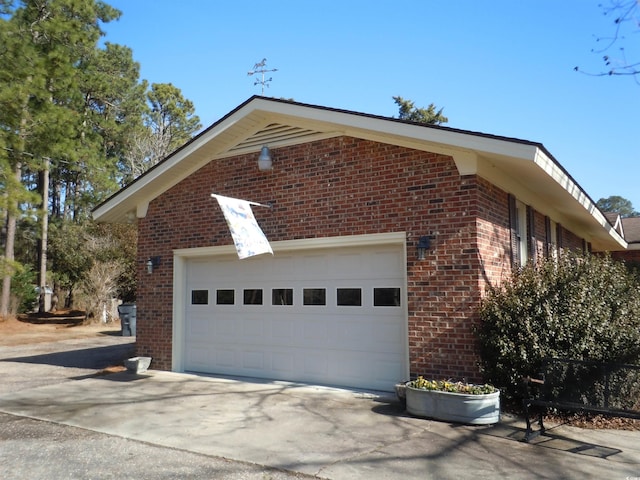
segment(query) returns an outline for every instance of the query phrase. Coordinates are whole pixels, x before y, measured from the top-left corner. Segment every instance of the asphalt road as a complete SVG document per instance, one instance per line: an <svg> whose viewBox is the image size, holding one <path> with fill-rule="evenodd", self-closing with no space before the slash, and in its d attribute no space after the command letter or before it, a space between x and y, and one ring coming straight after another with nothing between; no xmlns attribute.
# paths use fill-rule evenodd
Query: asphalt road
<svg viewBox="0 0 640 480"><path fill-rule="evenodd" d="M271 480L302 478L311 478L304 475L276 470L266 467L164 447L73 427L0 413L0 480L113 479L173 479L177 478ZM73 381L93 375L110 366L121 365L123 360L134 354L133 338L104 335L86 339L77 339L0 348L0 393Z"/></svg>
<svg viewBox="0 0 640 480"><path fill-rule="evenodd" d="M304 476L270 469L264 467L166 448L81 429L0 413L0 478L6 480L51 479L151 479L156 480L180 478L250 480L309 478Z"/></svg>

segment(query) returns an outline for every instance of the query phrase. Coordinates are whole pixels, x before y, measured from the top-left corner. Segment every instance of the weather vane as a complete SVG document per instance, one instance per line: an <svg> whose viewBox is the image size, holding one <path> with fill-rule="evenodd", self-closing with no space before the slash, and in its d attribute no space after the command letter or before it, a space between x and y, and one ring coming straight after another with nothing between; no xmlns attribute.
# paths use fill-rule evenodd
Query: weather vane
<svg viewBox="0 0 640 480"><path fill-rule="evenodd" d="M265 79L265 73L272 72L276 72L278 69L267 69L266 66L267 59L263 58L261 62L255 64L252 70L248 72L248 76L252 76L256 74L261 74L261 79L259 79L254 82L254 86L260 84L262 88L261 94L264 95L264 90L265 86L269 87L269 82L271 82L272 78Z"/></svg>

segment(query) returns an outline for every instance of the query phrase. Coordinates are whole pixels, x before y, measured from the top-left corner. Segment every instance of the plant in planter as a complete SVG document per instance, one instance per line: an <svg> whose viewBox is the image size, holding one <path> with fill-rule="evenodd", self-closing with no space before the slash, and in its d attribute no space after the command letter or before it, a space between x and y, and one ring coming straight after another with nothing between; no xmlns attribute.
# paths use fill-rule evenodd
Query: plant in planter
<svg viewBox="0 0 640 480"><path fill-rule="evenodd" d="M440 420L457 422L469 424L490 424L499 422L500 410L500 391L489 384L480 385L444 380L428 380L421 377L406 383L406 401L407 411L412 415Z"/></svg>

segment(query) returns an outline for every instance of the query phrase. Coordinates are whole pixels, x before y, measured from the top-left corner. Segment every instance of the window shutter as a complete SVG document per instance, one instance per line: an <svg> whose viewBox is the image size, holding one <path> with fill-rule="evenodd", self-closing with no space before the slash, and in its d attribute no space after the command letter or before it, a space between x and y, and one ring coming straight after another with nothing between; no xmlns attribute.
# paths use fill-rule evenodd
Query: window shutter
<svg viewBox="0 0 640 480"><path fill-rule="evenodd" d="M563 230L562 225L558 223L556 227L557 231L557 246L559 253L562 248L563 246L562 232Z"/></svg>
<svg viewBox="0 0 640 480"><path fill-rule="evenodd" d="M551 221L550 217L546 216L545 217L545 256L550 258L551 254L552 244L553 240L551 237Z"/></svg>
<svg viewBox="0 0 640 480"><path fill-rule="evenodd" d="M518 227L517 225L518 221L516 203L516 197L509 193L508 198L510 230L511 258L512 269L513 268L520 265L520 254L518 234L517 233Z"/></svg>
<svg viewBox="0 0 640 480"><path fill-rule="evenodd" d="M537 244L535 230L535 214L534 210L531 206L527 206L528 232L528 242L531 262L535 264L537 259Z"/></svg>

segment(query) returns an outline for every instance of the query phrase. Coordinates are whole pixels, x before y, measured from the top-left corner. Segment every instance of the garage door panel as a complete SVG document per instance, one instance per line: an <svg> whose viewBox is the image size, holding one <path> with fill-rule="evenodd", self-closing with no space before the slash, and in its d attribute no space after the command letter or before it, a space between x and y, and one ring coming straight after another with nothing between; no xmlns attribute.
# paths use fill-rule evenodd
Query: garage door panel
<svg viewBox="0 0 640 480"><path fill-rule="evenodd" d="M363 356L358 352L345 351L336 351L331 357L331 367L334 372L342 372L342 375L350 377L354 377L362 375L368 376L367 370L371 368L371 365L363 362Z"/></svg>
<svg viewBox="0 0 640 480"><path fill-rule="evenodd" d="M199 315L193 317L191 322L189 322L187 333L187 337L196 340L199 338L205 337L209 335L209 319L205 316Z"/></svg>
<svg viewBox="0 0 640 480"><path fill-rule="evenodd" d="M346 253L344 254L337 254L331 257L330 258L328 271L331 272L331 277L336 280L348 278L353 278L354 274L353 265L360 265L361 270L367 268L366 260L361 253Z"/></svg>
<svg viewBox="0 0 640 480"><path fill-rule="evenodd" d="M250 339L257 340L264 338L265 334L265 324L264 320L255 315L251 315L243 318L240 321L242 325L242 329L241 334L245 339L250 340Z"/></svg>
<svg viewBox="0 0 640 480"><path fill-rule="evenodd" d="M242 366L244 369L262 371L266 369L265 364L265 352L258 350L245 350L242 354Z"/></svg>
<svg viewBox="0 0 640 480"><path fill-rule="evenodd" d="M225 368L232 368L236 366L236 353L234 349L230 349L222 347L218 347L215 351L215 361L214 365L219 366Z"/></svg>
<svg viewBox="0 0 640 480"><path fill-rule="evenodd" d="M228 312L224 316L211 318L209 320L213 325L213 332L215 337L221 339L234 340L237 335L237 327L238 323Z"/></svg>
<svg viewBox="0 0 640 480"><path fill-rule="evenodd" d="M322 316L316 315L311 318L303 320L302 326L303 330L300 346L304 346L314 348L324 347L326 345L328 338L328 325L322 321Z"/></svg>
<svg viewBox="0 0 640 480"><path fill-rule="evenodd" d="M345 321L340 322L339 330L335 332L334 339L334 343L336 347L343 348L349 351L371 351L376 348L374 341L370 322L365 318L357 320Z"/></svg>
<svg viewBox="0 0 640 480"><path fill-rule="evenodd" d="M195 343L187 354L190 363L196 366L204 367L208 366L211 362L210 355L210 351L207 345L195 345Z"/></svg>
<svg viewBox="0 0 640 480"><path fill-rule="evenodd" d="M404 265L397 260L397 255L388 251L375 251L376 272L379 279L388 278L395 278L402 277L404 273Z"/></svg>
<svg viewBox="0 0 640 480"><path fill-rule="evenodd" d="M320 381L326 380L328 372L328 368L329 360L328 355L324 352L316 352L313 351L305 353L303 361L304 370L303 370L304 378L308 378Z"/></svg>
<svg viewBox="0 0 640 480"><path fill-rule="evenodd" d="M300 278L305 279L309 277L309 272L313 270L313 278L327 278L329 275L329 270L327 262L327 255L322 253L318 254L303 254L295 259L294 263L295 267L294 273Z"/></svg>
<svg viewBox="0 0 640 480"><path fill-rule="evenodd" d="M371 368L375 370L373 374L373 383L384 384L390 376L397 375L397 372L402 368L403 364L398 361L397 357L393 356L386 357L379 357L371 363ZM401 377L394 380L397 382L407 380L407 378Z"/></svg>
<svg viewBox="0 0 640 480"><path fill-rule="evenodd" d="M277 343L287 345L291 345L296 337L296 324L294 318L276 318L270 321L271 329L270 335L274 342Z"/></svg>
<svg viewBox="0 0 640 480"><path fill-rule="evenodd" d="M294 271L295 273L295 268L293 268L296 260L294 256L290 255L284 255L278 254L279 261L273 262L270 271L271 276L271 280L275 282L285 280L286 281L290 280Z"/></svg>
<svg viewBox="0 0 640 480"><path fill-rule="evenodd" d="M378 322L373 324L373 328L370 330L373 343L379 347L376 351L383 352L389 352L396 351L397 349L396 345L404 340L405 336L405 331L401 326L387 322Z"/></svg>
<svg viewBox="0 0 640 480"><path fill-rule="evenodd" d="M286 253L240 261L232 257L200 259L187 262L184 361L185 370L387 390L406 375L406 318L402 304L405 293L403 251L399 246L389 245L363 248L340 248ZM374 306L374 288L389 288L400 291L398 306ZM305 289L319 289L324 295L324 305L305 305L303 301ZM205 306L189 304L193 289L206 289L209 301ZM244 305L244 292L248 289L261 290L262 304ZM228 304L219 305L217 291L224 291L220 298ZM272 306L272 289L278 289L275 299Z"/></svg>
<svg viewBox="0 0 640 480"><path fill-rule="evenodd" d="M277 351L272 353L272 371L277 375L283 375L287 378L292 378L296 362L296 352L286 351Z"/></svg>

